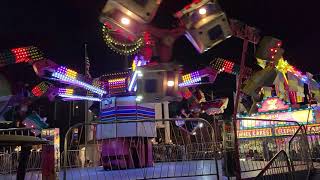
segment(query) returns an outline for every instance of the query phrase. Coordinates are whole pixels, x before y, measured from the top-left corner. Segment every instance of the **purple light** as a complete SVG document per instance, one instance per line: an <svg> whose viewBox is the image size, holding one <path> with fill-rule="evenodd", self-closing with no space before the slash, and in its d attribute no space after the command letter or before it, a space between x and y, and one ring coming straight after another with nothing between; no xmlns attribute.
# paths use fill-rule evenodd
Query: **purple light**
<svg viewBox="0 0 320 180"><path fill-rule="evenodd" d="M82 100L97 101L101 101L101 99L96 97L89 96L85 96L69 95L59 95L59 96L64 98L63 100L67 101L72 100Z"/></svg>
<svg viewBox="0 0 320 180"><path fill-rule="evenodd" d="M100 95L107 94L105 93L107 92L100 88L84 82L79 80L79 78L77 72L74 71L66 68L62 66L58 68L57 69L56 71L52 73L52 77L54 77L68 84L71 84L84 88Z"/></svg>

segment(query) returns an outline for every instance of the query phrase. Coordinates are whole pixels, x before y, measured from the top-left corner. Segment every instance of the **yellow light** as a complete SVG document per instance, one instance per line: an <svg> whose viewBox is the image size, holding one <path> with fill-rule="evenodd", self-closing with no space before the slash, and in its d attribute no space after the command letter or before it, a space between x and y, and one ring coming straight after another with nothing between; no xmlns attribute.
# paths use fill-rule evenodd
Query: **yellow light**
<svg viewBox="0 0 320 180"><path fill-rule="evenodd" d="M169 87L173 87L175 83L173 82L175 81L170 80L168 81L167 82L167 86Z"/></svg>
<svg viewBox="0 0 320 180"><path fill-rule="evenodd" d="M66 89L66 93L64 94L69 95L73 95L74 91L73 89Z"/></svg>
<svg viewBox="0 0 320 180"><path fill-rule="evenodd" d="M111 79L110 78L109 83L119 82L121 82L125 81L125 78L119 78L115 79Z"/></svg>
<svg viewBox="0 0 320 180"><path fill-rule="evenodd" d="M191 74L185 74L187 75L183 75L182 78L183 82L186 82L191 80Z"/></svg>
<svg viewBox="0 0 320 180"><path fill-rule="evenodd" d="M122 18L121 19L121 23L124 25L129 25L130 23L130 19L129 19L125 17L124 17Z"/></svg>
<svg viewBox="0 0 320 180"><path fill-rule="evenodd" d="M74 79L76 79L77 75L77 72L74 71L70 69L67 69L67 71L66 75L71 78Z"/></svg>
<svg viewBox="0 0 320 180"><path fill-rule="evenodd" d="M206 9L204 8L200 8L198 12L199 12L200 15L202 15L206 14Z"/></svg>
<svg viewBox="0 0 320 180"><path fill-rule="evenodd" d="M132 66L132 71L135 71L136 69L136 64L134 60Z"/></svg>
<svg viewBox="0 0 320 180"><path fill-rule="evenodd" d="M282 58L278 61L278 62L276 66L276 67L284 76L286 83L288 83L288 82L287 78L285 74L289 71L289 72L293 71L293 66L290 65L287 61Z"/></svg>

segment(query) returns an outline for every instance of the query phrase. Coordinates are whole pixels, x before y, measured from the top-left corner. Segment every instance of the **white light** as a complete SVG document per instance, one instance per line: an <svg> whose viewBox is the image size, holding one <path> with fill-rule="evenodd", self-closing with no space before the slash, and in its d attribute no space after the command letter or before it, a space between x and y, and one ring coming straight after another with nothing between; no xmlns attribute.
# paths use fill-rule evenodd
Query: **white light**
<svg viewBox="0 0 320 180"><path fill-rule="evenodd" d="M206 9L204 8L200 8L198 12L199 12L200 15L202 15L206 14Z"/></svg>
<svg viewBox="0 0 320 180"><path fill-rule="evenodd" d="M80 106L75 106L76 109L80 108L78 107Z"/></svg>
<svg viewBox="0 0 320 180"><path fill-rule="evenodd" d="M88 84L75 79L72 79L65 75L59 74L61 73L54 72L52 75L52 76L57 78L69 84L75 84L75 85L84 87L84 88L100 95L101 97L103 94L107 94L105 93L107 92L99 88Z"/></svg>
<svg viewBox="0 0 320 180"><path fill-rule="evenodd" d="M131 80L129 85L129 89L127 90L131 91L133 86L134 85L137 78L137 72L135 71L133 76Z"/></svg>
<svg viewBox="0 0 320 180"><path fill-rule="evenodd" d="M129 25L130 24L130 20L128 18L124 17L122 18L121 19L121 23L125 25Z"/></svg>
<svg viewBox="0 0 320 180"><path fill-rule="evenodd" d="M95 101L101 101L101 99L95 97L87 96L81 96L71 95L59 94L57 95L64 98L68 98L69 99L65 99L63 100L74 99L84 100Z"/></svg>
<svg viewBox="0 0 320 180"><path fill-rule="evenodd" d="M140 95L139 95L136 97L136 101L140 101L144 98Z"/></svg>
<svg viewBox="0 0 320 180"><path fill-rule="evenodd" d="M192 132L192 135L196 135L196 132Z"/></svg>
<svg viewBox="0 0 320 180"><path fill-rule="evenodd" d="M204 124L203 123L199 123L199 128L202 128Z"/></svg>
<svg viewBox="0 0 320 180"><path fill-rule="evenodd" d="M143 75L141 71L136 71L138 76L140 77L144 76Z"/></svg>
<svg viewBox="0 0 320 180"><path fill-rule="evenodd" d="M172 87L174 86L174 81L170 80L168 81L167 82L167 86Z"/></svg>

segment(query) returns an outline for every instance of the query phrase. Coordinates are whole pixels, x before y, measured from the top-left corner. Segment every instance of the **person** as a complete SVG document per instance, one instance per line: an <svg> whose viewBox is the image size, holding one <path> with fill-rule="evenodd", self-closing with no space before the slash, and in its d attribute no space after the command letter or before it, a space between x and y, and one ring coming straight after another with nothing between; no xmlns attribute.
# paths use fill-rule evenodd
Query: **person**
<svg viewBox="0 0 320 180"><path fill-rule="evenodd" d="M320 145L318 144L316 145L312 148L312 153L313 159L319 160L320 158Z"/></svg>
<svg viewBox="0 0 320 180"><path fill-rule="evenodd" d="M295 161L298 160L297 152L295 150L291 150L290 153L290 158Z"/></svg>
<svg viewBox="0 0 320 180"><path fill-rule="evenodd" d="M247 155L247 159L252 159L254 157L254 153L252 149L249 149L249 151Z"/></svg>
<svg viewBox="0 0 320 180"><path fill-rule="evenodd" d="M260 156L260 155L257 150L254 150L253 156L255 161L256 160L257 161L261 159Z"/></svg>
<svg viewBox="0 0 320 180"><path fill-rule="evenodd" d="M270 151L268 146L268 142L264 141L263 142L263 153L265 161L269 161L271 159L270 156Z"/></svg>

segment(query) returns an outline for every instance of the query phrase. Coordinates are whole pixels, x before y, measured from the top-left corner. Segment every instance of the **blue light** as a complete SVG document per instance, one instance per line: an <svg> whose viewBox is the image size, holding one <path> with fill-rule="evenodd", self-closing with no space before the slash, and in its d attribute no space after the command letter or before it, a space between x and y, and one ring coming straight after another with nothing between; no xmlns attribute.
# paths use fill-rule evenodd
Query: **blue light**
<svg viewBox="0 0 320 180"><path fill-rule="evenodd" d="M94 97L89 96L85 96L69 95L62 94L58 96L65 98L62 100L82 100L97 101L101 101L101 99Z"/></svg>
<svg viewBox="0 0 320 180"><path fill-rule="evenodd" d="M70 84L74 84L80 87L82 87L95 93L99 94L101 97L103 94L107 94L105 93L107 92L99 88L83 82L76 79L73 79L69 77L58 72L54 72L53 74L52 72L52 76L58 79L60 79L60 80Z"/></svg>

